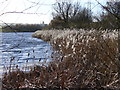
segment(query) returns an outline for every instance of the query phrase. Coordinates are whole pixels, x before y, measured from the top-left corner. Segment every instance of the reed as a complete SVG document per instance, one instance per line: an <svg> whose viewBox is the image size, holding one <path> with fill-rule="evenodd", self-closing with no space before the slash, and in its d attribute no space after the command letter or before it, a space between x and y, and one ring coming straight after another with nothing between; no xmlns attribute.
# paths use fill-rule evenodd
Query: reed
<svg viewBox="0 0 120 90"><path fill-rule="evenodd" d="M98 30L84 30L80 29L82 30L50 30L38 31L33 34L33 37L39 38L44 40L50 43L53 47L54 51L52 55L53 60L47 65L44 65L36 66L29 71L31 72L24 72L19 70L5 74L3 78L3 88L53 88L57 88L62 89L67 88L65 89L72 88L94 88L99 89L103 88L108 89L106 88L115 89L120 88L119 78L118 74L119 74L120 65L120 61L118 59L118 35L117 30L110 31L106 30L96 31Z"/></svg>

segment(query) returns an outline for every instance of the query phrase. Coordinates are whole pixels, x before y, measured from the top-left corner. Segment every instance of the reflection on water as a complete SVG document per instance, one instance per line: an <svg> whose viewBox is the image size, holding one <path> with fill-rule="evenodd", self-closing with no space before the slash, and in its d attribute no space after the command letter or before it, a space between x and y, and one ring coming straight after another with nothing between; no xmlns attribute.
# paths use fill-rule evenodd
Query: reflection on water
<svg viewBox="0 0 120 90"><path fill-rule="evenodd" d="M18 33L2 33L2 44L0 46L0 50L2 53L1 61L0 66L0 71L1 73L1 68L5 69L9 67L10 67L10 64L13 68L17 66L18 67L22 68L26 66L30 66L34 64L39 64L45 61L46 59L46 61L50 61L50 57L52 52L51 47L49 44L39 39L33 38L32 37L32 33L30 32L22 32Z"/></svg>

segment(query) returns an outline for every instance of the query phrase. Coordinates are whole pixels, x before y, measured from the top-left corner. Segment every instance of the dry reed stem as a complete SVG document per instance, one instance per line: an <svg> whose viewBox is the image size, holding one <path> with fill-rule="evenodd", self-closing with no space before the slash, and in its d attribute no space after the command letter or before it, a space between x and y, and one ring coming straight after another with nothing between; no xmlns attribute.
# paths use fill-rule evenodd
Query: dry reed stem
<svg viewBox="0 0 120 90"><path fill-rule="evenodd" d="M19 71L13 72L10 74L4 75L3 81L3 85L5 88L8 87L20 88L25 87L54 88L62 88L60 89L67 88L94 88L98 89L103 88L112 88L110 89L120 88L118 73L119 66L118 61L118 51L117 32L115 31L110 32L106 31L100 31L92 30L88 31L82 30L76 31L78 30L67 30L63 31L57 30L51 30L49 31L38 31L33 34L33 37L40 38L51 43L52 47L53 45L54 52L52 56L53 57L53 61L48 64L48 66L42 65L44 66L37 66L32 70L28 73L26 73ZM20 75L22 79L21 80L23 81L19 81L17 75ZM14 78L10 78L10 75L14 76ZM17 83L14 86L13 83ZM18 85L17 81L18 82L20 83ZM30 77L26 77L26 75L28 76Z"/></svg>

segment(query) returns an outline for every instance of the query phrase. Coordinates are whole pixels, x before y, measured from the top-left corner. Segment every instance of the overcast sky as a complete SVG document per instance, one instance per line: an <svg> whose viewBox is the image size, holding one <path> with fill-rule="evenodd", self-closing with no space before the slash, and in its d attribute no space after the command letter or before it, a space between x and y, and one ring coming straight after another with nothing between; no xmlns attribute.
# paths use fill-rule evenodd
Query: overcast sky
<svg viewBox="0 0 120 90"><path fill-rule="evenodd" d="M51 14L53 10L52 6L55 2L57 0L0 0L0 22L3 23L1 22L10 23L27 23L38 24L43 22L43 21L47 24L49 23L52 18L52 15ZM97 13L100 13L100 7L95 0L73 0L76 1L80 1L82 6L86 6L89 4L86 2L90 1L89 2L91 1L91 7L93 11L94 15L97 15ZM105 0L98 0L103 4L105 4ZM18 12L16 13L10 13L12 12ZM22 12L24 13L21 13Z"/></svg>

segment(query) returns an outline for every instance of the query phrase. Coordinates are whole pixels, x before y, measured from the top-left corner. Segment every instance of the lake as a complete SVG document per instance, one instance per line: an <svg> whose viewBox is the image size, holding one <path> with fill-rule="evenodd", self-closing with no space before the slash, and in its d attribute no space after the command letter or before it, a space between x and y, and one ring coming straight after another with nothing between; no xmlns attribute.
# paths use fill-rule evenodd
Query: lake
<svg viewBox="0 0 120 90"><path fill-rule="evenodd" d="M43 40L35 38L32 37L32 33L34 32L21 32L13 33L15 32L11 32L7 33L1 33L1 42L0 47L1 55L0 72L5 72L10 69L8 68L11 67L14 69L17 67L18 67L22 70L26 70L25 66L26 67L28 67L32 65L37 65L45 62L49 62L51 59L51 57L50 57L52 53L51 47L49 43L43 41Z"/></svg>

